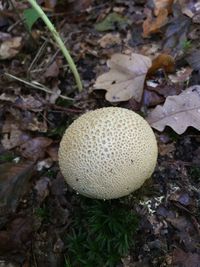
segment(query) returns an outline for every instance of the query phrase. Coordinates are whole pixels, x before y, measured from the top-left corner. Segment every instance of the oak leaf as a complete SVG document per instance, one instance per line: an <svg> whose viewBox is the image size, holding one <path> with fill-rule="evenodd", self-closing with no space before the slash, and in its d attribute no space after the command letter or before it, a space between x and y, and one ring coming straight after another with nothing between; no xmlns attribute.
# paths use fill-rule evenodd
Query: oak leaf
<svg viewBox="0 0 200 267"><path fill-rule="evenodd" d="M163 106L158 106L148 115L147 120L152 127L160 131L164 130L165 126L170 126L176 133L180 134L184 133L190 125L200 131L200 86L196 85L188 88L179 95L172 96L168 96Z"/></svg>
<svg viewBox="0 0 200 267"><path fill-rule="evenodd" d="M94 85L94 89L104 89L107 91L106 96L106 100L111 102L115 102L126 101L133 98L138 102L140 102L142 97L144 83L146 75L148 70L151 66L151 60L150 58L136 53L132 53L131 55L118 54L114 54L111 59L107 61L107 64L110 69L110 71L99 76L96 81Z"/></svg>

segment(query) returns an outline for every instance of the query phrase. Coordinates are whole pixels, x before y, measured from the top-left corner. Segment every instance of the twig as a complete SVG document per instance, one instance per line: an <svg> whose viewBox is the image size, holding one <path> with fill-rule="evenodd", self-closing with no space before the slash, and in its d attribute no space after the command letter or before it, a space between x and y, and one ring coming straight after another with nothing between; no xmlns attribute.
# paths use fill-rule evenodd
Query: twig
<svg viewBox="0 0 200 267"><path fill-rule="evenodd" d="M27 85L33 88L38 89L45 92L49 94L54 94L54 92L53 92L48 88L41 84L35 81L29 82L25 80L19 78L13 75L8 73L4 73L4 75L10 78L14 79ZM75 99L66 96L60 95L59 96L59 97L64 99L73 101Z"/></svg>
<svg viewBox="0 0 200 267"><path fill-rule="evenodd" d="M47 44L47 41L45 41L39 49L35 57L31 63L29 67L27 72L29 77L30 77L30 74L31 70L38 60L39 58L42 54Z"/></svg>
<svg viewBox="0 0 200 267"><path fill-rule="evenodd" d="M17 21L10 26L7 30L8 34L10 32L21 23L22 23L22 20L19 20Z"/></svg>
<svg viewBox="0 0 200 267"><path fill-rule="evenodd" d="M41 18L44 22L52 34L57 44L61 50L68 63L71 70L75 78L79 92L83 91L82 90L82 83L78 72L74 62L68 51L63 42L61 38L53 25L46 15L43 11L41 7L39 6L35 0L27 0L31 5L38 13Z"/></svg>

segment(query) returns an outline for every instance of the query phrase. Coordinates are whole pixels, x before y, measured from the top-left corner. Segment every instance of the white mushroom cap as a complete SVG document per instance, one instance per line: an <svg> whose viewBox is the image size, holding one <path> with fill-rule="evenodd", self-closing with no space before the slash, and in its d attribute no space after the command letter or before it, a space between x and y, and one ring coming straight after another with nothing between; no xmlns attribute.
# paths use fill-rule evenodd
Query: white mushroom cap
<svg viewBox="0 0 200 267"><path fill-rule="evenodd" d="M59 163L61 171L68 184L79 193L91 198L106 199L118 198L129 194L139 188L153 172L157 161L157 145L154 133L149 125L141 116L134 112L123 108L113 107L99 109L86 113L73 122L67 129L61 141L59 151Z"/></svg>

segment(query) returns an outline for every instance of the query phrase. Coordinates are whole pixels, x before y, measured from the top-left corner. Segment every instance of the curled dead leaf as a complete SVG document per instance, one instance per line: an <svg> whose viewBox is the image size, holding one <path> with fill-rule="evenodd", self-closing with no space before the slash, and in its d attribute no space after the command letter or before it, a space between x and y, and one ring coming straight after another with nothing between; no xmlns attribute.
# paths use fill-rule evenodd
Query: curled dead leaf
<svg viewBox="0 0 200 267"><path fill-rule="evenodd" d="M126 101L133 98L138 102L140 102L142 96L144 83L147 71L151 66L151 58L135 53L130 54L132 55L115 54L108 60L107 64L110 69L110 71L99 76L96 81L94 85L94 89L104 89L107 91L106 96L106 100L111 102L115 102Z"/></svg>
<svg viewBox="0 0 200 267"><path fill-rule="evenodd" d="M144 38L148 38L151 34L156 33L161 31L161 27L163 27L168 21L168 10L166 9L160 9L158 14L157 17L153 17L152 12L151 10L148 10L147 17L145 21L143 23L143 36Z"/></svg>
<svg viewBox="0 0 200 267"><path fill-rule="evenodd" d="M170 14L172 11L172 7L174 0L154 0L153 2L155 6L154 10L154 14L157 16L159 13L161 9L167 9L168 13Z"/></svg>
<svg viewBox="0 0 200 267"><path fill-rule="evenodd" d="M152 64L152 65L148 71L147 75L149 76L154 74L157 70L162 69L167 73L170 73L174 71L175 69L175 63L174 58L170 55L164 53L157 56L157 57L153 59Z"/></svg>
<svg viewBox="0 0 200 267"><path fill-rule="evenodd" d="M14 37L10 39L3 42L0 46L0 60L3 60L12 58L16 56L19 52L22 47L22 37Z"/></svg>

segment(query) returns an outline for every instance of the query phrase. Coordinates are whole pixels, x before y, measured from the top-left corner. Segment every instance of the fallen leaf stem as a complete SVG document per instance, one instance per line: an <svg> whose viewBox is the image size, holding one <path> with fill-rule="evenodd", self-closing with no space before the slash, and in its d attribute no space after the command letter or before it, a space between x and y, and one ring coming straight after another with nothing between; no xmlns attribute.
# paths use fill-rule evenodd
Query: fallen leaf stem
<svg viewBox="0 0 200 267"><path fill-rule="evenodd" d="M13 75L8 73L4 73L4 75L12 79L16 80L25 84L33 88L38 89L45 92L49 94L56 94L53 92L49 89L43 85L39 83L34 81L30 82L27 81L19 78ZM74 99L63 95L59 95L60 98L67 100L73 101Z"/></svg>
<svg viewBox="0 0 200 267"><path fill-rule="evenodd" d="M60 36L56 30L54 26L42 9L37 3L35 0L27 0L31 5L38 13L40 17L44 22L52 34L52 35L67 61L76 81L77 86L80 93L82 90L82 83L78 72L75 64L66 47Z"/></svg>

